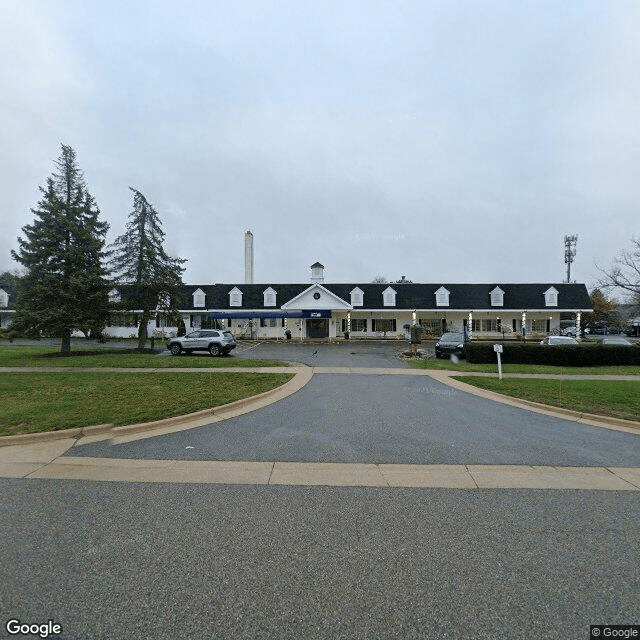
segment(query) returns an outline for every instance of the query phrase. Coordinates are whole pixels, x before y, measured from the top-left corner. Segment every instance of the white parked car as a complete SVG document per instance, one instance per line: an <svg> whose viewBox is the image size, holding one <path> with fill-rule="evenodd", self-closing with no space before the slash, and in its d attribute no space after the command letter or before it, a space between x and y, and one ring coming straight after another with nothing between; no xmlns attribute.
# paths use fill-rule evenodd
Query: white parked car
<svg viewBox="0 0 640 640"><path fill-rule="evenodd" d="M601 344L606 345L629 346L634 346L631 342L625 338L619 337L604 337L601 342Z"/></svg>
<svg viewBox="0 0 640 640"><path fill-rule="evenodd" d="M549 336L541 341L540 344L550 346L572 344L576 345L579 344L576 339L568 336Z"/></svg>

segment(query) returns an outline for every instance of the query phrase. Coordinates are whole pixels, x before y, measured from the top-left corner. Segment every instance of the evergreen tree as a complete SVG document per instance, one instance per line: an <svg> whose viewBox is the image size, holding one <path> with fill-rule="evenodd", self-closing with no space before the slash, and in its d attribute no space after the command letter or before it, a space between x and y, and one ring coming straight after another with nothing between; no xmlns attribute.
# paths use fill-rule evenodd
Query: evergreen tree
<svg viewBox="0 0 640 640"><path fill-rule="evenodd" d="M146 343L148 322L158 310L170 311L175 309L184 270L185 259L169 257L163 247L164 234L158 214L142 193L130 187L133 194L133 209L129 216L125 234L116 238L111 249L111 264L115 279L120 283L128 285L128 303L142 312L138 335L138 348L143 349Z"/></svg>
<svg viewBox="0 0 640 640"><path fill-rule="evenodd" d="M55 163L57 170L47 179L46 187L40 187L42 198L35 209L31 210L35 217L35 222L22 228L25 238L18 237L19 251L12 251L13 258L25 268L25 275L19 279L16 306L16 317L13 324L13 329L34 336L49 335L61 337L61 354L70 353L70 339L72 331L105 324L108 316L108 284L103 260L106 255L103 251L108 224L99 220L100 213L95 201L87 190L83 175L76 162L76 153L70 146L62 145L61 155Z"/></svg>

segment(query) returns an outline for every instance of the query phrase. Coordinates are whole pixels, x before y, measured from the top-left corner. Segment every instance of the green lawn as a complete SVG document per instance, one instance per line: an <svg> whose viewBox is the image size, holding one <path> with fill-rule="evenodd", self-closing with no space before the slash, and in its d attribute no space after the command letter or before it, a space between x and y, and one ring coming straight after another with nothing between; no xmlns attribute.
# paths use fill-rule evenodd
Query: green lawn
<svg viewBox="0 0 640 640"><path fill-rule="evenodd" d="M640 367L630 365L598 367L565 367L525 364L503 364L503 373L553 374L611 375L640 375ZM477 372L498 373L497 362L493 364L471 364L461 359L457 365L449 360L417 360L407 359L406 361L413 367L421 369L444 370L457 371L463 374L467 372Z"/></svg>
<svg viewBox="0 0 640 640"><path fill-rule="evenodd" d="M71 356L61 358L59 349L51 347L29 346L0 346L0 367L131 367L170 368L199 367L208 368L231 367L261 367L288 366L287 363L269 360L257 360L243 359L233 355L226 357L212 357L206 353L189 355L172 356L144 353L135 353L127 349L114 349L96 350L82 349L73 351Z"/></svg>
<svg viewBox="0 0 640 640"><path fill-rule="evenodd" d="M577 411L631 420L640 420L640 382L632 381L619 381L597 380L592 381L574 380L521 379L506 378L502 379L460 375L454 378L474 386L514 397Z"/></svg>
<svg viewBox="0 0 640 640"><path fill-rule="evenodd" d="M243 373L10 373L0 374L0 435L31 433L110 423L117 425L132 424L181 415L224 404L261 393L286 383L294 376L289 374Z"/></svg>

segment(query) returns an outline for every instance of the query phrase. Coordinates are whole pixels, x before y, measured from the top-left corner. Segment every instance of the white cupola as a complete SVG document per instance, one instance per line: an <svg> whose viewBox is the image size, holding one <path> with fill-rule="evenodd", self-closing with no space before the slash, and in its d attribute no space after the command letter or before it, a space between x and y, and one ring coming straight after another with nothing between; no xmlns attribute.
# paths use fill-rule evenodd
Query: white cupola
<svg viewBox="0 0 640 640"><path fill-rule="evenodd" d="M324 282L324 276L323 272L325 267L321 263L317 262L311 265L311 282L317 283L319 284Z"/></svg>

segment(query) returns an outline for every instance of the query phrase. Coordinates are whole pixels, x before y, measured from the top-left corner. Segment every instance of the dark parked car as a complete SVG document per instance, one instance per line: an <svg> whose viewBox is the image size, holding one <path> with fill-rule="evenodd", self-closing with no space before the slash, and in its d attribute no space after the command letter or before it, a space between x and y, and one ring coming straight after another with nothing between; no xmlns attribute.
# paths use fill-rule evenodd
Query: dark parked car
<svg viewBox="0 0 640 640"><path fill-rule="evenodd" d="M621 330L619 328L612 326L598 325L596 326L592 326L588 327L588 333L592 334L601 335L616 335L621 333Z"/></svg>
<svg viewBox="0 0 640 640"><path fill-rule="evenodd" d="M436 358L443 358L452 354L464 356L465 337L463 333L456 333L450 332L442 335L435 345L435 352Z"/></svg>
<svg viewBox="0 0 640 640"><path fill-rule="evenodd" d="M230 351L236 347L236 342L232 333L226 330L196 330L182 337L178 337L170 338L167 342L167 348L171 351L172 355L178 355L182 352L191 353L192 351L201 350L209 351L212 356L227 355Z"/></svg>

